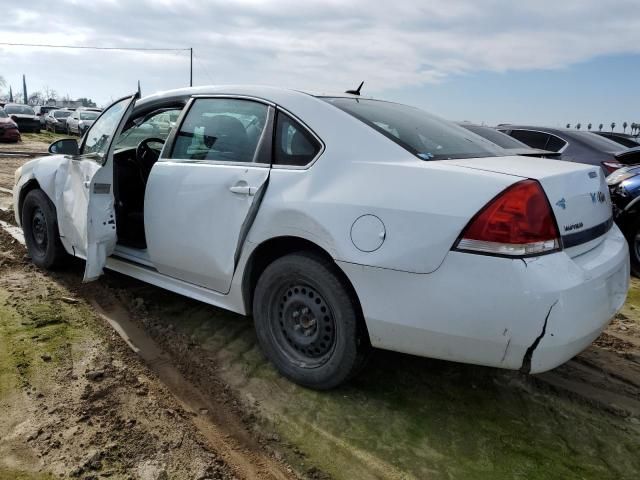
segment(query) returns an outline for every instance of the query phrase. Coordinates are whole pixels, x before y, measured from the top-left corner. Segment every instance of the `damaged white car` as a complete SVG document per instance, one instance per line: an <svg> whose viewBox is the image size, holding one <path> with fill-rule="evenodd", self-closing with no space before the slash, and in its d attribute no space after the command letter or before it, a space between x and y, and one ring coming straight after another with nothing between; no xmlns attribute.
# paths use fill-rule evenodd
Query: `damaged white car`
<svg viewBox="0 0 640 480"><path fill-rule="evenodd" d="M103 112L79 143L68 138L50 145L51 156L31 160L16 172L14 195L16 219L22 226L31 258L36 265L49 269L64 263L69 254L86 260L85 281L97 279L104 267L234 312L253 316L260 346L279 371L294 382L324 390L346 381L362 367L372 346L406 353L536 373L558 366L592 343L625 300L629 271L626 241L612 221L609 194L600 169L575 163L512 156L470 132L411 107L348 94L325 96L269 87L202 87L165 92L141 100L133 96L117 101ZM178 119L171 129L159 127L167 114Z"/></svg>

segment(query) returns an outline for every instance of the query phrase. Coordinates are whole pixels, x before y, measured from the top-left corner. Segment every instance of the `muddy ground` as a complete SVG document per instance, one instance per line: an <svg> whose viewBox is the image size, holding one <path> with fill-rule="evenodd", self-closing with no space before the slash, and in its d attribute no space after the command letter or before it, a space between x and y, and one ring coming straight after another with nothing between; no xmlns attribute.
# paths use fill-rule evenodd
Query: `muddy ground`
<svg viewBox="0 0 640 480"><path fill-rule="evenodd" d="M557 370L536 376L376 351L366 371L349 385L323 394L298 387L279 377L258 351L250 320L113 273L89 285L80 284L82 265L75 262L61 272L43 273L28 264L23 246L0 230L0 479L7 478L330 478L342 479L415 478L638 478L640 470L640 282L634 279L627 303L602 336L583 353ZM14 164L0 157L0 187L11 187ZM0 220L13 221L10 213L0 212Z"/></svg>

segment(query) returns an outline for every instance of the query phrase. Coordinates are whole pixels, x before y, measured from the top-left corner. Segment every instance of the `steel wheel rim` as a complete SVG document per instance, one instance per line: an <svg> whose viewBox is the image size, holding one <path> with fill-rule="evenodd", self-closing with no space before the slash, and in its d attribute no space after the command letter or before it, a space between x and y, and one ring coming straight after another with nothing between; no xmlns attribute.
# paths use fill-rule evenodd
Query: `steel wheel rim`
<svg viewBox="0 0 640 480"><path fill-rule="evenodd" d="M314 368L325 364L334 352L336 341L336 326L333 312L323 296L313 287L307 284L297 283L280 288L273 300L270 318L270 327L271 333L280 350L291 361L299 366L307 368Z"/></svg>
<svg viewBox="0 0 640 480"><path fill-rule="evenodd" d="M633 245L634 253L636 257L637 260L640 261L640 232L639 232L635 234Z"/></svg>
<svg viewBox="0 0 640 480"><path fill-rule="evenodd" d="M41 253L45 253L48 244L47 223L45 215L41 208L37 207L34 210L31 221L32 233L35 248Z"/></svg>

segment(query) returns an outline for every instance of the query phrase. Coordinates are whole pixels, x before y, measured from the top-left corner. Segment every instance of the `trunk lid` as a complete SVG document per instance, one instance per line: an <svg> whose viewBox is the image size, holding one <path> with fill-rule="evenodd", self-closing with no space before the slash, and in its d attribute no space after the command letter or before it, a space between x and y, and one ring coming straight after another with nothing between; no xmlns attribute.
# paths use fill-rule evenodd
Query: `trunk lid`
<svg viewBox="0 0 640 480"><path fill-rule="evenodd" d="M540 182L546 194L556 219L565 250L573 257L593 248L602 241L602 236L612 227L612 213L609 193L603 173L599 167L583 164L546 159L507 156L470 159L448 160L446 162L457 166L505 174L523 178L535 179Z"/></svg>

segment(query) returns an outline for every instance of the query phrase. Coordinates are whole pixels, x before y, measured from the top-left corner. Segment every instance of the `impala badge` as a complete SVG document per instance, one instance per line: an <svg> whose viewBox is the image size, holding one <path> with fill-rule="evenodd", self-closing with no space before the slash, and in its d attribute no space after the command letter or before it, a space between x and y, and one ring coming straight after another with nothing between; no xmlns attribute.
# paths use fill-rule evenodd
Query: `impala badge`
<svg viewBox="0 0 640 480"><path fill-rule="evenodd" d="M564 210L565 208L566 210L566 201L564 197L557 202L556 201L556 205Z"/></svg>

